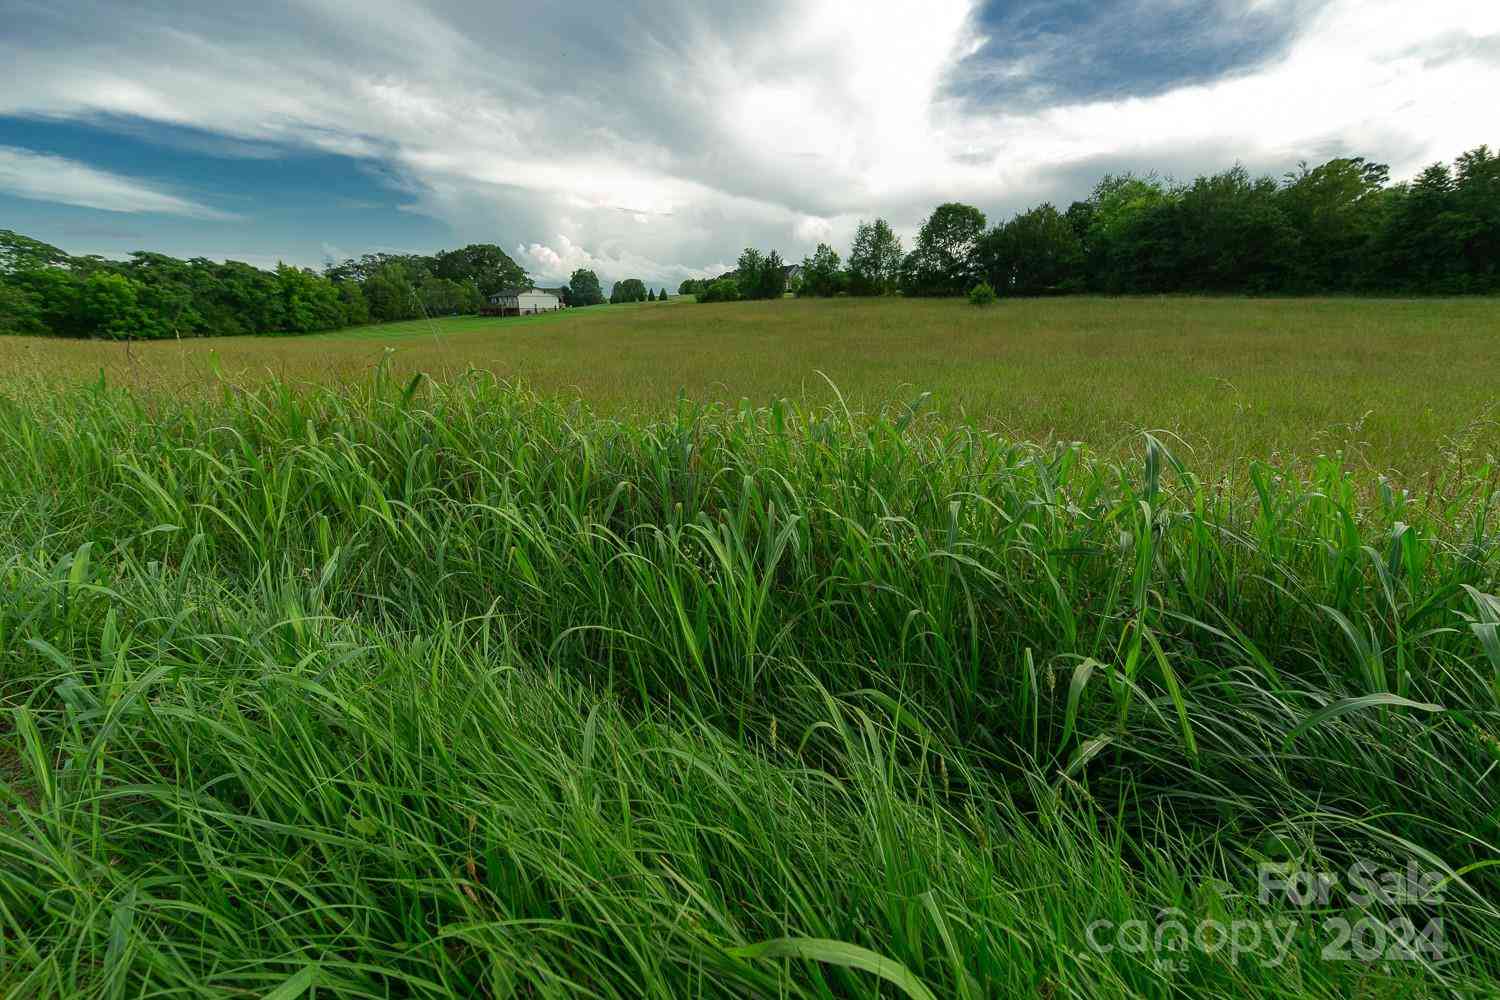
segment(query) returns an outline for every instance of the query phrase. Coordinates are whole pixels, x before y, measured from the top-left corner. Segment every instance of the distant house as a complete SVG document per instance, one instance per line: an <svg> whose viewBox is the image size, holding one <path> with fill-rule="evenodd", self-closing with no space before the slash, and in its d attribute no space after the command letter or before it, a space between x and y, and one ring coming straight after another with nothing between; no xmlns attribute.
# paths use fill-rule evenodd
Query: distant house
<svg viewBox="0 0 1500 1000"><path fill-rule="evenodd" d="M557 293L532 286L527 286L502 290L490 296L485 306L481 311L482 315L505 316L529 315L553 311L561 309L561 302Z"/></svg>
<svg viewBox="0 0 1500 1000"><path fill-rule="evenodd" d="M786 265L782 268L786 286L790 289L795 282L799 282L803 279L804 268L799 264L794 264L790 265Z"/></svg>

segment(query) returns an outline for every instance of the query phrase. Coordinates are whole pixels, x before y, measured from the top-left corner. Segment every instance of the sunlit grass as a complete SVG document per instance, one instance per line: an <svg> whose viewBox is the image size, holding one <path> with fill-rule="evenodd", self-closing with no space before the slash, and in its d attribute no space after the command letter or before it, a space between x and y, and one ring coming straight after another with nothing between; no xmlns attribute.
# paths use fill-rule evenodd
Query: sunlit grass
<svg viewBox="0 0 1500 1000"><path fill-rule="evenodd" d="M702 306L682 302L594 308L520 319L459 318L371 327L303 338L220 338L130 345L0 337L0 376L107 380L176 394L214 384L216 372L245 385L274 377L330 383L364 381L383 360L395 372L461 373L473 366L615 415L657 418L668 412L677 396L761 406L783 396L813 407L836 401L827 380L837 384L851 408L871 410L930 391L929 409L1020 440L1083 443L1115 459L1127 455L1143 430L1169 432L1200 474L1215 474L1257 459L1283 464L1334 455L1351 467L1389 473L1414 486L1461 460L1488 460L1498 439L1495 385L1500 385L1500 304L1492 300L1236 299L1082 299L1004 301L984 310L953 301L889 300L781 301Z"/></svg>
<svg viewBox="0 0 1500 1000"><path fill-rule="evenodd" d="M1492 993L1500 973L1500 601L1496 481L1484 465L1447 465L1410 494L1335 460L1239 464L1200 479L1173 441L1127 434L1111 459L1087 448L1019 443L897 402L861 417L842 406L652 404L660 416L613 418L515 390L477 372L428 382L385 370L330 390L211 382L181 399L97 386L0 398L0 781L0 993L9 996L564 996L1406 996ZM1098 951L1088 941L1095 921L1281 919L1288 908L1257 898L1256 864L1268 858L1317 870L1414 862L1450 880L1438 908L1357 907L1341 893L1316 915L1443 918L1446 962L1329 962L1313 922L1280 964L1196 950ZM514 327L516 337L626 331L649 307ZM753 309L691 322L760 323Z"/></svg>

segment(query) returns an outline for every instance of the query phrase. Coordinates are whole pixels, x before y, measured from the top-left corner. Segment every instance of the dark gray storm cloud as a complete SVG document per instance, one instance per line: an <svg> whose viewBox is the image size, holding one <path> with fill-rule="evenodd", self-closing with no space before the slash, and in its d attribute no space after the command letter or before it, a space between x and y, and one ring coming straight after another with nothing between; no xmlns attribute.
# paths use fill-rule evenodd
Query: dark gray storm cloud
<svg viewBox="0 0 1500 1000"><path fill-rule="evenodd" d="M955 67L950 85L953 93L980 104L1028 109L1063 103L1152 96L1179 87L1202 83L1253 70L1285 52L1317 6L1312 0L1281 0L1253 5L1225 0L989 0L975 16L975 29L986 37L984 44Z"/></svg>

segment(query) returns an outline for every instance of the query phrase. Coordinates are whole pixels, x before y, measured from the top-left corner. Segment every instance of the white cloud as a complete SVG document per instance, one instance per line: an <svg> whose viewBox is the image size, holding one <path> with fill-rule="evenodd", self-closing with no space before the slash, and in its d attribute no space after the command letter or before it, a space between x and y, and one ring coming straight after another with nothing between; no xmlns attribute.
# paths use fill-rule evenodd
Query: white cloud
<svg viewBox="0 0 1500 1000"><path fill-rule="evenodd" d="M825 242L832 237L833 225L828 219L809 216L801 219L797 222L793 230L794 237L800 242L806 244L813 244Z"/></svg>
<svg viewBox="0 0 1500 1000"><path fill-rule="evenodd" d="M1397 176L1410 175L1434 159L1448 159L1490 137L1476 130L1491 118L1492 95L1500 85L1500 72L1475 57L1424 65L1423 42L1482 37L1500 31L1500 5L1480 6L1460 0L1432 0L1416 6L1397 0L1337 0L1324 6L1283 58L1258 72L1175 90L1154 97L1051 108L1033 115L948 120L944 134L964 133L981 147L1004 149L1009 171L1035 176L1058 164L1099 157L1136 158L1146 168L1166 150L1188 155L1206 149L1253 163L1293 163L1299 158L1350 151L1388 158Z"/></svg>
<svg viewBox="0 0 1500 1000"><path fill-rule="evenodd" d="M676 287L683 279L713 277L732 269L733 265L721 261L711 266L698 268L666 263L623 250L598 255L575 243L564 234L556 234L551 245L538 243L517 246L512 256L538 280L566 282L577 269L586 269L594 271L606 289L615 281L628 277L642 277L649 284Z"/></svg>
<svg viewBox="0 0 1500 1000"><path fill-rule="evenodd" d="M10 146L0 146L0 191L24 198L124 213L160 213L214 221L233 220L236 216L170 193L146 182L93 168L77 161Z"/></svg>
<svg viewBox="0 0 1500 1000"><path fill-rule="evenodd" d="M1300 22L1290 47L1266 65L1208 83L1132 98L1031 109L974 106L947 93L954 66L978 48L974 0L928 0L917 17L906 0L778 0L721 7L692 0L615 0L606 8L539 8L527 17L497 17L483 0L418 3L374 0L355 13L331 0L302 0L269 14L236 6L193 5L158 21L144 13L119 30L112 18L76 16L13 29L0 42L0 61L12 66L0 98L0 114L135 115L241 139L313 148L388 163L418 210L448 221L459 237L520 246L524 263L549 280L591 265L605 281L634 275L658 283L721 270L748 244L798 259L821 240L843 251L857 219L883 215L906 236L940 200L966 199L999 216L1045 198L1075 198L1102 169L1159 168L1180 174L1243 162L1255 169L1282 170L1303 159L1357 152L1388 161L1398 178L1495 136L1479 134L1500 81L1492 43L1500 29L1500 4L1455 0L1329 0ZM95 171L71 204L178 204L180 215L213 210L120 178L137 197L105 196ZM1234 17L1264 0L1222 0L1223 17Z"/></svg>

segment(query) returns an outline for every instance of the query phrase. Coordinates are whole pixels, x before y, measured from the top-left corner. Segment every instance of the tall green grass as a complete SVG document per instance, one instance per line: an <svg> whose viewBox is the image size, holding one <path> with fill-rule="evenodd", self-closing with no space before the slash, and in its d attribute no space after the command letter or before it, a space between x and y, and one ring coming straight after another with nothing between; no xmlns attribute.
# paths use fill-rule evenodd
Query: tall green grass
<svg viewBox="0 0 1500 1000"><path fill-rule="evenodd" d="M920 400L879 413L680 404L657 423L611 421L474 374L328 391L277 384L208 401L173 401L101 387L0 400L0 779L0 992L17 996L918 996L1485 995L1500 973L1500 515L1492 470L1455 472L1414 497L1323 461L1304 477L1259 464L1226 481L1200 482L1158 437L1143 436L1136 461L1113 465L1077 447L1036 448L923 416ZM1102 953L1088 944L1094 921L1276 919L1286 904L1257 898L1256 865L1266 859L1337 871L1357 859L1444 875L1445 961L1329 962L1310 931L1279 966L1203 952ZM1340 892L1316 916L1360 913Z"/></svg>

